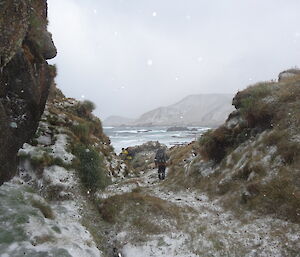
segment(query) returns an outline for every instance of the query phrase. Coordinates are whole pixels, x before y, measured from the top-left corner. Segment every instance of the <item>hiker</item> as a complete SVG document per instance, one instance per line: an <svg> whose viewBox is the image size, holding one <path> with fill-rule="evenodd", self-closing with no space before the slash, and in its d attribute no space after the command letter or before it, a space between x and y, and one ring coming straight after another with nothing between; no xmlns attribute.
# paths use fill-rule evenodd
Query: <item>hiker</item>
<svg viewBox="0 0 300 257"><path fill-rule="evenodd" d="M126 160L129 153L128 152L125 148L122 148L122 151L120 155L123 160Z"/></svg>
<svg viewBox="0 0 300 257"><path fill-rule="evenodd" d="M127 161L131 161L133 159L133 155L132 150L131 150L128 148L126 148L128 155L127 153L126 159Z"/></svg>
<svg viewBox="0 0 300 257"><path fill-rule="evenodd" d="M133 158L132 153L127 149L129 148L124 149L126 148L122 148L122 152L120 154L121 159L124 160L127 165L129 165L129 164L132 160Z"/></svg>
<svg viewBox="0 0 300 257"><path fill-rule="evenodd" d="M160 148L156 153L154 161L157 168L158 166L158 176L160 180L164 180L165 178L165 171L167 163L168 158L167 156L164 148Z"/></svg>

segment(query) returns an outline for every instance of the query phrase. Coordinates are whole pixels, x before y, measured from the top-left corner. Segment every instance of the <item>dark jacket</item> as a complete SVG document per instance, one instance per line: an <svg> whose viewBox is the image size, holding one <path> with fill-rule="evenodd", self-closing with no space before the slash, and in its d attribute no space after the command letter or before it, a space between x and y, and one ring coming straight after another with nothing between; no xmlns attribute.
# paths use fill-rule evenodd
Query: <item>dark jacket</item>
<svg viewBox="0 0 300 257"><path fill-rule="evenodd" d="M154 160L156 165L166 165L166 163L168 159L168 157L164 149L159 149L156 153L155 158Z"/></svg>

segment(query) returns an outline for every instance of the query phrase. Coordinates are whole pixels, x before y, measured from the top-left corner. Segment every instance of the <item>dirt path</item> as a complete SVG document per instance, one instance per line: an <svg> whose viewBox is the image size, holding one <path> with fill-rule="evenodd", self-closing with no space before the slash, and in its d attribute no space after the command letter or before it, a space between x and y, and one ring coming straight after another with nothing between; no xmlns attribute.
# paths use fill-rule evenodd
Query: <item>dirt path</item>
<svg viewBox="0 0 300 257"><path fill-rule="evenodd" d="M127 257L143 256L172 257L215 256L299 256L300 248L300 229L299 225L268 217L258 217L249 212L249 217L239 218L229 211L225 211L218 201L210 199L206 194L186 189L176 192L168 191L163 182L158 180L156 170L147 170L141 177L128 179L108 187L99 197L112 205L118 205L115 223L116 233L116 239L121 245L123 254Z"/></svg>

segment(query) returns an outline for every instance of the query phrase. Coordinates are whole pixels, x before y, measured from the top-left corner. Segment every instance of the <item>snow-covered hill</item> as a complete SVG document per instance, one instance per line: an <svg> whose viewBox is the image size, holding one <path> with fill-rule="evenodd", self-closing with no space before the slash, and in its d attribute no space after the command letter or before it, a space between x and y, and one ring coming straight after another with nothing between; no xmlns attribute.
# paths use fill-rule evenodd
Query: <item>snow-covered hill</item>
<svg viewBox="0 0 300 257"><path fill-rule="evenodd" d="M223 123L226 119L229 113L233 111L231 103L233 95L229 94L202 94L200 95L192 95L188 96L179 102L169 106L165 107L161 107L154 110L148 112L140 116L133 124L138 126L149 125L155 126L186 125L193 125L214 127L219 125Z"/></svg>

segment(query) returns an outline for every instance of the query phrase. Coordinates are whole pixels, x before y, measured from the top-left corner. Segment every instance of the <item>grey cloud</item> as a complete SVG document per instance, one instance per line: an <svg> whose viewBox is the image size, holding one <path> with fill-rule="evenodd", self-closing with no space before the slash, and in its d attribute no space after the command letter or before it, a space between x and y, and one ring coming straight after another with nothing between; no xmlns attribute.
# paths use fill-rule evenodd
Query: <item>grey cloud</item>
<svg viewBox="0 0 300 257"><path fill-rule="evenodd" d="M244 0L211 1L197 0L90 0L49 0L50 28L59 52L57 58L52 62L57 63L59 69L58 84L67 95L79 98L83 96L95 102L98 107L96 111L101 118L114 114L135 117L142 113L158 106L171 104L189 94L222 92L232 93L256 81L274 79L281 70L297 65L300 57L300 21L298 17L300 2L295 0Z"/></svg>

